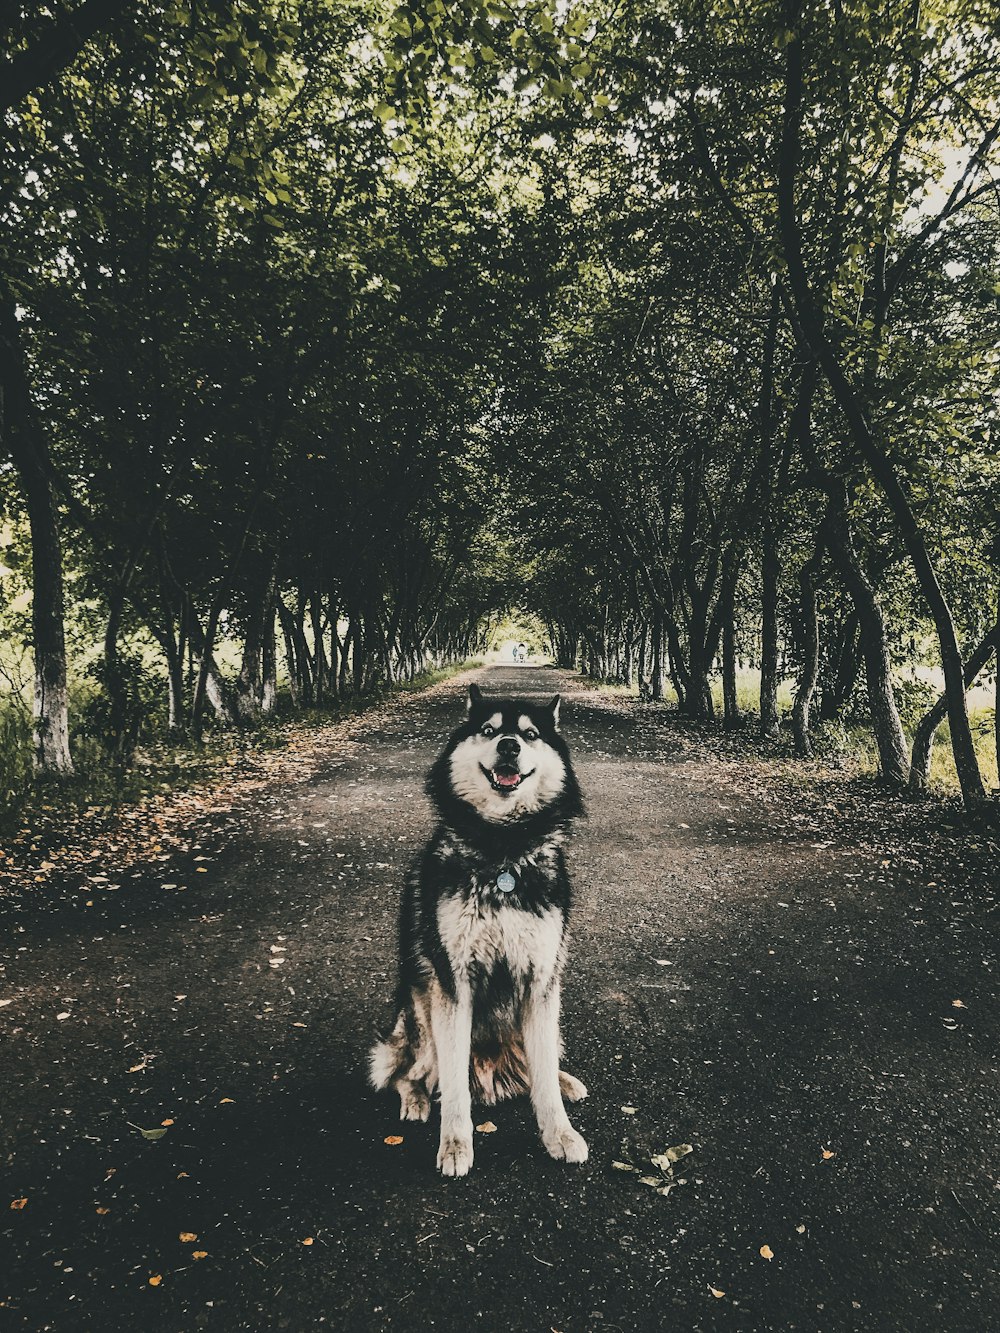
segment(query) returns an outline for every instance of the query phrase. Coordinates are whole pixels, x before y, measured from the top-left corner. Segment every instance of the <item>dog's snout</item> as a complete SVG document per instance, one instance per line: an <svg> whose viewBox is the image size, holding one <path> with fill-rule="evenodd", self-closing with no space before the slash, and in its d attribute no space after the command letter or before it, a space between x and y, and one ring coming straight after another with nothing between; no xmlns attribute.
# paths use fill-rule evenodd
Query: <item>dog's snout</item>
<svg viewBox="0 0 1000 1333"><path fill-rule="evenodd" d="M520 743L516 737L502 737L498 743L497 748L498 756L513 758L518 757L520 750Z"/></svg>

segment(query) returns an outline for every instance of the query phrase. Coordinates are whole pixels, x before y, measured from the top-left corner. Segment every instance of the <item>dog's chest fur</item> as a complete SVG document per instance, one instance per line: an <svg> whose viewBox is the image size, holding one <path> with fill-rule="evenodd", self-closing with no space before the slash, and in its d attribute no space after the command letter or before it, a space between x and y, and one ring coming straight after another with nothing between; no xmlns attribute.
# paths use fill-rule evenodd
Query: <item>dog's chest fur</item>
<svg viewBox="0 0 1000 1333"><path fill-rule="evenodd" d="M467 895L450 895L440 900L437 909L439 934L455 973L469 975L473 980L505 970L519 991L533 978L545 987L554 975L559 961L564 922L562 913L554 906L540 912L521 909L473 892Z"/></svg>

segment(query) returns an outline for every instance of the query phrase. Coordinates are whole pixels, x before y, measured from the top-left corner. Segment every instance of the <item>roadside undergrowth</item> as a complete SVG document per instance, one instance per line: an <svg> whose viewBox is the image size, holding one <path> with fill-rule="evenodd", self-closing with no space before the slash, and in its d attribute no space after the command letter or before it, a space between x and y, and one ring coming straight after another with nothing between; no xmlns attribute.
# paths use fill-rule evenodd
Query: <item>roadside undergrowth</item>
<svg viewBox="0 0 1000 1333"><path fill-rule="evenodd" d="M482 663L473 661L426 672L404 685L334 707L298 712L293 718L273 720L250 732L216 731L207 733L201 744L156 742L140 747L133 768L120 779L96 756L84 764L80 775L64 781L31 782L19 803L9 803L0 815L0 893L75 877L87 879L96 862L112 861L117 868L153 862L185 848L188 827L246 797L268 783L305 781L333 752L343 752L353 744L353 734L394 701L435 688Z"/></svg>

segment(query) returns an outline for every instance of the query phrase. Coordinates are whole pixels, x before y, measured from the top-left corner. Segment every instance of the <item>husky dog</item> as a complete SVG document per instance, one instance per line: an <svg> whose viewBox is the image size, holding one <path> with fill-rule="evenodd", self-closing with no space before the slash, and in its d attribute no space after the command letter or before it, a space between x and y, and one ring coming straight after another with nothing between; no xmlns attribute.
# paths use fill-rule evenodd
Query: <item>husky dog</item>
<svg viewBox="0 0 1000 1333"><path fill-rule="evenodd" d="M440 823L408 876L401 907L398 1015L390 1034L370 1051L370 1078L376 1089L394 1088L401 1097L400 1119L427 1121L434 1087L440 1089L441 1131L437 1165L445 1176L465 1176L473 1165L472 1099L488 1104L529 1091L542 1140L552 1158L585 1162L588 1146L569 1122L563 1102L587 1096L582 1082L560 1070L560 981L566 953L566 926L572 892L561 848L572 820L584 812L566 743L558 732L560 696L544 707L520 699L488 700L471 684L465 724L455 731L429 774L428 786Z"/></svg>

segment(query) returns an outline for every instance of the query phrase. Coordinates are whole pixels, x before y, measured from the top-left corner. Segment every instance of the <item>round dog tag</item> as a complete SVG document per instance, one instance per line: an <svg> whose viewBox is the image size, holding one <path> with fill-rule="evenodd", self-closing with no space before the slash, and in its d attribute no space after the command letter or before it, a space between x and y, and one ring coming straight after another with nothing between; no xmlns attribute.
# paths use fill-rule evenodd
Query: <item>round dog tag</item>
<svg viewBox="0 0 1000 1333"><path fill-rule="evenodd" d="M503 871L498 877L496 881L496 886L499 891L506 894L511 893L516 887L517 882L515 876L508 871Z"/></svg>

